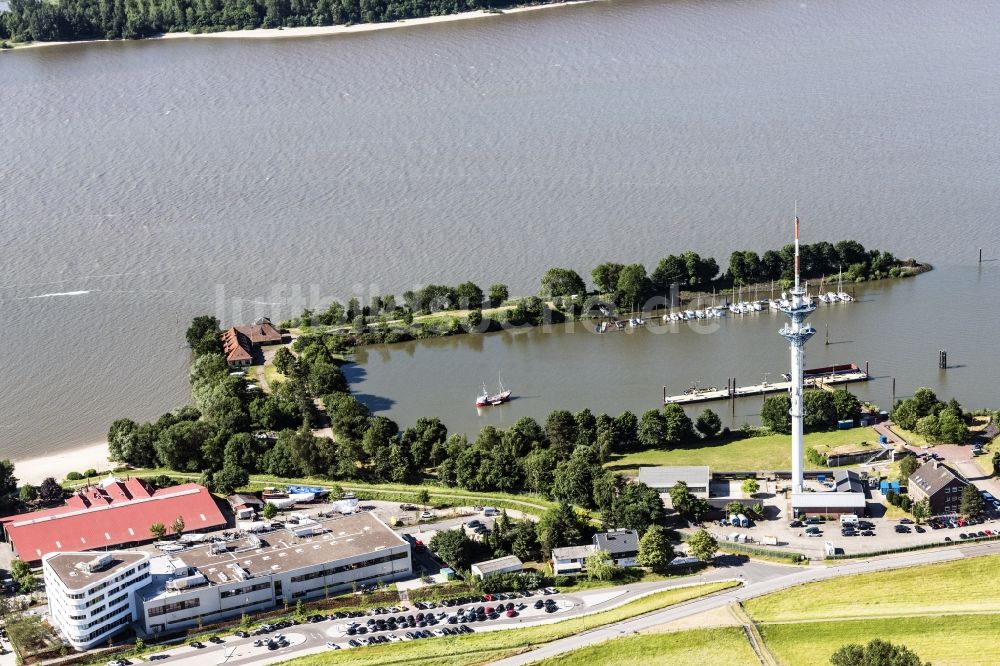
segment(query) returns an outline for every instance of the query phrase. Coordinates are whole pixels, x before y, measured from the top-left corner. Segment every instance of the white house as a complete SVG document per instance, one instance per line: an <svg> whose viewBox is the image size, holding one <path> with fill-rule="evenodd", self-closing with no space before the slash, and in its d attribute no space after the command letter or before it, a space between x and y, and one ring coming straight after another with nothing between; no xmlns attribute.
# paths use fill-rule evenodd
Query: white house
<svg viewBox="0 0 1000 666"><path fill-rule="evenodd" d="M552 549L552 554L551 558L553 574L557 575L581 573L585 568L585 559L594 552L596 548L591 544L586 545L572 546Z"/></svg>
<svg viewBox="0 0 1000 666"><path fill-rule="evenodd" d="M110 637L121 631L137 619L136 592L150 582L150 559L147 553L128 551L113 551L106 553L83 552L49 553L42 558L42 567L52 624L58 628L68 643L81 651L103 643Z"/></svg>

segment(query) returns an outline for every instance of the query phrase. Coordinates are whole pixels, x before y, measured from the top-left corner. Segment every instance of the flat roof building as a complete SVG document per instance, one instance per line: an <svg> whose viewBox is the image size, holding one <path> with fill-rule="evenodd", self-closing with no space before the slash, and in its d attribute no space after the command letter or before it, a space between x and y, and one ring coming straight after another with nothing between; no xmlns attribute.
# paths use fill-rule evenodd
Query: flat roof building
<svg viewBox="0 0 1000 666"><path fill-rule="evenodd" d="M52 623L70 645L79 650L85 650L98 645L121 631L137 619L135 593L150 582L149 556L144 552L114 551L102 554L89 552L49 553L42 558L43 575Z"/></svg>
<svg viewBox="0 0 1000 666"><path fill-rule="evenodd" d="M147 632L154 635L203 622L207 624L247 612L263 610L281 604L349 590L355 584L386 582L410 576L412 572L410 545L372 514L359 513L323 521L307 519L285 529L262 535L216 542L152 560L152 583L141 591L140 616Z"/></svg>
<svg viewBox="0 0 1000 666"><path fill-rule="evenodd" d="M481 579L488 575L499 573L513 573L523 571L523 565L520 559L513 555L503 557L473 564L470 568L473 575Z"/></svg>
<svg viewBox="0 0 1000 666"><path fill-rule="evenodd" d="M650 466L639 468L638 481L652 488L662 495L666 495L665 503L669 504L669 491L679 482L683 481L688 487L689 492L694 496L707 499L709 495L710 470L708 466Z"/></svg>
<svg viewBox="0 0 1000 666"><path fill-rule="evenodd" d="M62 507L1 518L0 523L17 556L29 563L38 563L47 553L114 549L155 540L149 529L153 523L160 523L169 528L178 516L183 520L186 532L197 532L225 527L227 522L206 487L193 483L155 490L136 477L123 481L110 476L98 485L84 487L71 496Z"/></svg>

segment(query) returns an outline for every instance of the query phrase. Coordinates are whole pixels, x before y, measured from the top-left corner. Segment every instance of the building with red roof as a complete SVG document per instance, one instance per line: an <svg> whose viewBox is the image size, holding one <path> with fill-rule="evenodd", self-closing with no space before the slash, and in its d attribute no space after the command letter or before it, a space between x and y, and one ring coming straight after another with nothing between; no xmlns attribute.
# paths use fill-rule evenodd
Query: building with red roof
<svg viewBox="0 0 1000 666"><path fill-rule="evenodd" d="M16 555L27 563L38 563L47 553L118 549L154 540L148 528L154 523L161 523L169 530L178 516L184 521L184 532L198 532L226 527L227 521L208 489L195 483L154 490L137 477L122 481L110 475L104 482L79 489L62 507L1 518L0 524Z"/></svg>
<svg viewBox="0 0 1000 666"><path fill-rule="evenodd" d="M256 320L252 325L242 325L231 327L221 334L223 349L228 365L232 368L244 367L252 363L254 354L257 348L262 345L280 344L283 340L281 333L267 317Z"/></svg>

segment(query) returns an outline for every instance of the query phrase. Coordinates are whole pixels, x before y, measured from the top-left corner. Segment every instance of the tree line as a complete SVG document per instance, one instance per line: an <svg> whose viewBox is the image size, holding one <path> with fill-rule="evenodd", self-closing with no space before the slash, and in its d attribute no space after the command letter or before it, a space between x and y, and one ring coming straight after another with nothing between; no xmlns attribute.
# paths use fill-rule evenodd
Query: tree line
<svg viewBox="0 0 1000 666"><path fill-rule="evenodd" d="M219 32L225 30L338 25L386 22L456 13L480 9L489 10L514 6L513 0L337 0L10 0L7 11L0 13L0 38L9 38L15 41L50 41L96 39L136 39L171 32Z"/></svg>
<svg viewBox="0 0 1000 666"><path fill-rule="evenodd" d="M722 270L716 260L691 251L662 258L651 272L643 264L600 263L590 274L598 294L611 296L617 303L642 304L655 297L665 298L674 284L683 290L704 292L771 281L789 285L794 277L794 245L790 244L778 250L769 250L760 255L751 249L731 252L727 269ZM843 277L849 283L905 275L904 267L913 265L912 261L903 262L887 251L867 250L857 241L845 240L835 243L824 241L800 246L800 268L802 277L809 279L834 276L843 270ZM551 268L542 276L540 290L542 296L582 296L588 293L585 281L576 271L566 268Z"/></svg>
<svg viewBox="0 0 1000 666"><path fill-rule="evenodd" d="M969 433L967 425L967 417L957 400L953 398L947 403L941 401L931 389L923 387L916 390L911 398L898 401L894 406L890 416L893 421L903 429L915 432L931 443L945 442L954 443L963 443L969 440Z"/></svg>

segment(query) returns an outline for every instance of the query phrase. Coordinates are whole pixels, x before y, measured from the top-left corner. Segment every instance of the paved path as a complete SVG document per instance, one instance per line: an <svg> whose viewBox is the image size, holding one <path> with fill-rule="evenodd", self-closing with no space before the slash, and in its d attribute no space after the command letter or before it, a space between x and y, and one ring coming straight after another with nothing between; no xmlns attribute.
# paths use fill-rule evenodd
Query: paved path
<svg viewBox="0 0 1000 666"><path fill-rule="evenodd" d="M785 569L780 573L750 582L744 587L689 601L655 612L546 644L533 651L493 662L493 666L519 666L532 663L573 650L637 632L657 625L682 619L697 614L773 592L795 585L843 576L958 559L969 556L992 554L1000 554L1000 543L993 543L916 552L852 562L832 566L818 565L795 569Z"/></svg>

